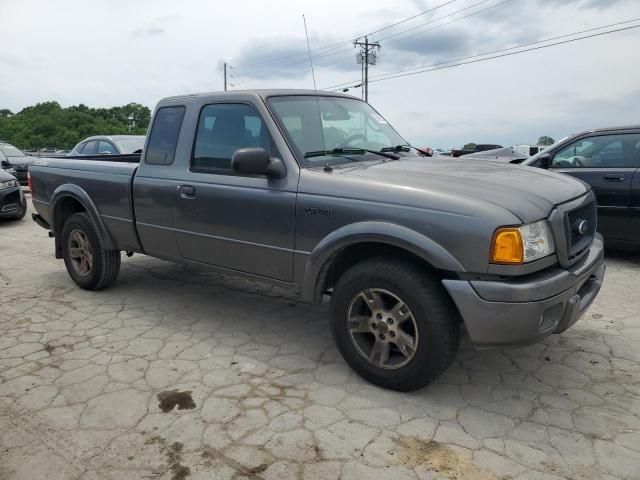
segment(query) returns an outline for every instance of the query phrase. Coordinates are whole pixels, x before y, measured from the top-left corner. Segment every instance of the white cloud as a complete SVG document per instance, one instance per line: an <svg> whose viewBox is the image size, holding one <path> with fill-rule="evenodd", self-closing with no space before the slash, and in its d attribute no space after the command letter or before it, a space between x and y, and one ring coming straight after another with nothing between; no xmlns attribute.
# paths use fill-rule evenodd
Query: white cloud
<svg viewBox="0 0 640 480"><path fill-rule="evenodd" d="M197 0L137 0L56 0L0 0L0 15L4 20L0 35L0 107L17 110L39 101L56 100L65 105L83 103L95 106L120 105L135 101L152 107L163 96L222 88L222 61L239 66L231 70L229 81L238 87L311 87L311 83L301 14L306 14L312 49L340 42L344 44L314 53L320 87L360 80L360 68L355 61L355 50L347 40L444 2L381 0L374 4L365 0L283 1L236 0L232 2ZM534 141L543 133L557 138L581 128L638 122L640 67L635 60L640 31L636 30L507 58L371 84L370 100L405 136L418 143L444 148L470 141L508 143ZM378 64L371 69L372 75L509 46L640 16L640 1L631 0L513 0L495 9L402 41L383 41ZM471 5L478 0L459 0L438 11L381 33L379 38ZM261 63L251 68L240 69L240 63Z"/></svg>

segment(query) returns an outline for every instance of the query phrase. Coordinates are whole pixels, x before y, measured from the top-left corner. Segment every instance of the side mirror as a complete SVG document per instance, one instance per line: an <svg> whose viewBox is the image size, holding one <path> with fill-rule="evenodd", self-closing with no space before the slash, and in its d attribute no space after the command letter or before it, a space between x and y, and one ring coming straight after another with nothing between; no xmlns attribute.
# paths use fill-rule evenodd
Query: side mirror
<svg viewBox="0 0 640 480"><path fill-rule="evenodd" d="M240 174L251 175L265 175L272 178L283 178L286 174L286 167L280 158L271 158L264 148L251 148L241 148L235 151L231 159L231 166L233 171Z"/></svg>
<svg viewBox="0 0 640 480"><path fill-rule="evenodd" d="M1 162L1 166L4 167L10 167L10 163L6 160L2 160Z"/></svg>
<svg viewBox="0 0 640 480"><path fill-rule="evenodd" d="M551 155L547 153L539 157L540 167L548 170L551 165Z"/></svg>

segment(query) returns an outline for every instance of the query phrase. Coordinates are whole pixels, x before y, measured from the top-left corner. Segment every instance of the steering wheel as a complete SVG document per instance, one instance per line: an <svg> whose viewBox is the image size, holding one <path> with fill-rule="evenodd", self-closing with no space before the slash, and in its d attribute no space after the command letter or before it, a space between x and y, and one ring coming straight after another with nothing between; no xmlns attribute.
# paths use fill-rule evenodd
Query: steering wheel
<svg viewBox="0 0 640 480"><path fill-rule="evenodd" d="M584 167L584 165L581 159L585 157L575 156L571 159L571 166L574 167Z"/></svg>
<svg viewBox="0 0 640 480"><path fill-rule="evenodd" d="M366 137L362 134L358 133L359 134L355 134L348 137L340 144L338 148L343 148L347 146L357 139L361 139L366 141Z"/></svg>

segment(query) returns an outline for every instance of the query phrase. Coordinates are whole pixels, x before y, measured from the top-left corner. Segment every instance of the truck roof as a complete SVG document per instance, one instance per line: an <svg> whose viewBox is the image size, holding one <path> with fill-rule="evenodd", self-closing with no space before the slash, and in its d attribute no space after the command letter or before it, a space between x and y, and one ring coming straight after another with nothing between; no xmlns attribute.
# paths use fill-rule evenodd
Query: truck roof
<svg viewBox="0 0 640 480"><path fill-rule="evenodd" d="M246 90L239 90L221 91L197 93L167 97L162 99L159 103L172 102L178 100L214 99L218 99L227 97L232 98L236 98L244 96L249 97L254 97L258 96L264 98L272 96L293 95L301 95L324 96L341 97L361 100L354 96L341 93L328 91L307 89L248 89Z"/></svg>

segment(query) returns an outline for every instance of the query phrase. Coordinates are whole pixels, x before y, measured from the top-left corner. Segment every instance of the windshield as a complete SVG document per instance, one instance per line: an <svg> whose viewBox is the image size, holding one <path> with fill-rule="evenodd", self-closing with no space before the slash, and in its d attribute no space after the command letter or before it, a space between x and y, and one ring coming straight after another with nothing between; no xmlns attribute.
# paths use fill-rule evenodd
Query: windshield
<svg viewBox="0 0 640 480"><path fill-rule="evenodd" d="M8 144L0 144L0 151L7 157L23 157L24 153L12 145Z"/></svg>
<svg viewBox="0 0 640 480"><path fill-rule="evenodd" d="M124 154L128 154L135 153L143 149L146 136L140 136L138 137L133 137L124 139L120 139L114 140L120 150Z"/></svg>
<svg viewBox="0 0 640 480"><path fill-rule="evenodd" d="M369 150L377 152L386 147L392 147L408 144L373 108L363 101L351 98L314 96L291 96L271 97L268 102L290 143L294 145L299 162L304 166L336 165L365 159L382 158L375 153L364 151ZM344 149L343 153L330 151L335 149ZM306 158L305 154L316 153ZM353 149L365 149L358 152ZM324 154L317 154L324 151L328 151Z"/></svg>
<svg viewBox="0 0 640 480"><path fill-rule="evenodd" d="M523 162L522 161L522 165L530 165L536 163L541 156L547 153L571 137L567 136L549 146L543 149Z"/></svg>

